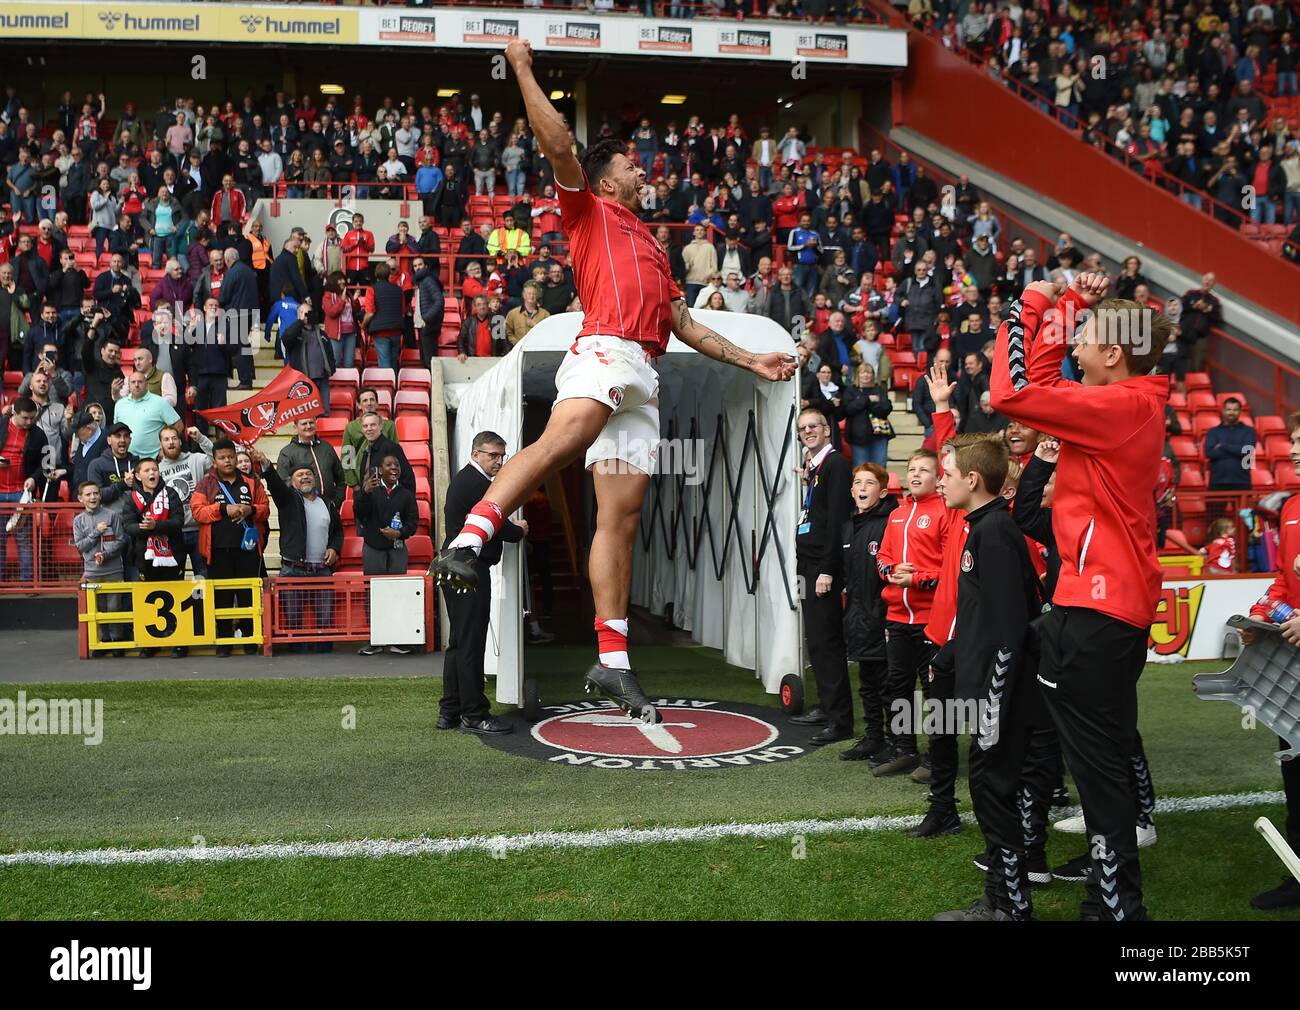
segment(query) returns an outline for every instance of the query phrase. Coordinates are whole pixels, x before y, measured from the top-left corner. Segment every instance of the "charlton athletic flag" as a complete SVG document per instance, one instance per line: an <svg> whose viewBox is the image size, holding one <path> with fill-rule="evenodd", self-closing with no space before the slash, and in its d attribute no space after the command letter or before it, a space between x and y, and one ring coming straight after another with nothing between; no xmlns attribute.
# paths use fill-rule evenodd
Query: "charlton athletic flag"
<svg viewBox="0 0 1300 1010"><path fill-rule="evenodd" d="M196 412L235 441L247 445L301 418L319 416L325 413L319 389L311 379L297 370L285 367L270 384L252 396L232 406L204 410Z"/></svg>

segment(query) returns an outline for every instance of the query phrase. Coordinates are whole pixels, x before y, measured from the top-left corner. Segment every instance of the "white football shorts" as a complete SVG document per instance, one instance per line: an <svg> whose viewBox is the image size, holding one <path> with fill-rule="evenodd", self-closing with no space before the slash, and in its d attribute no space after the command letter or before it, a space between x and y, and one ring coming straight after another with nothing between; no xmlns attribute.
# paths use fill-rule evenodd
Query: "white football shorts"
<svg viewBox="0 0 1300 1010"><path fill-rule="evenodd" d="M620 460L648 474L654 474L660 438L658 389L659 381L652 357L640 344L620 338L593 335L577 338L556 374L557 402L574 398L594 399L612 408L613 412L586 454L585 468L603 461Z"/></svg>

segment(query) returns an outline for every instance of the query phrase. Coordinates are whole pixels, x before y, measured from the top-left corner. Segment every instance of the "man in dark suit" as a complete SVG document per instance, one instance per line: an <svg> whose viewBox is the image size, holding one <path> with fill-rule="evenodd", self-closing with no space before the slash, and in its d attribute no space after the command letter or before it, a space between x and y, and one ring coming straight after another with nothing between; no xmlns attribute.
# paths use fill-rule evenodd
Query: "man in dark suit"
<svg viewBox="0 0 1300 1010"><path fill-rule="evenodd" d="M283 243L282 252L277 255L270 268L268 279L268 292L280 292L287 286L292 288L296 300L301 303L307 300L309 296L307 283L300 269L297 257L300 241L295 234Z"/></svg>
<svg viewBox="0 0 1300 1010"><path fill-rule="evenodd" d="M437 729L459 728L482 735L509 733L514 728L508 721L492 716L484 690L483 664L491 606L491 567L501 560L503 542L520 542L528 530L526 521L505 522L498 535L486 543L473 562L478 576L474 590L459 593L444 583L442 591L451 626L451 634L444 661L443 692ZM447 544L460 532L471 509L480 502L506 458L505 439L492 431L482 431L474 436L469 462L452 479L447 491L444 509Z"/></svg>
<svg viewBox="0 0 1300 1010"><path fill-rule="evenodd" d="M841 597L843 587L841 531L851 512L851 469L847 460L831 446L831 429L824 413L806 408L798 417L798 433L806 453L803 484L803 502L796 539L797 570L801 592L807 654L816 680L820 705L792 720L800 724L825 726L809 742L816 747L853 737L853 707L848 677Z"/></svg>
<svg viewBox="0 0 1300 1010"><path fill-rule="evenodd" d="M255 373L255 365L251 344L241 337L250 332L255 318L259 318L261 309L256 274L252 268L240 258L238 250L232 247L226 249L223 254L226 268L219 293L219 306L223 309L228 342L233 343L238 339L239 349L234 358L240 382L238 388L242 390L252 390Z"/></svg>

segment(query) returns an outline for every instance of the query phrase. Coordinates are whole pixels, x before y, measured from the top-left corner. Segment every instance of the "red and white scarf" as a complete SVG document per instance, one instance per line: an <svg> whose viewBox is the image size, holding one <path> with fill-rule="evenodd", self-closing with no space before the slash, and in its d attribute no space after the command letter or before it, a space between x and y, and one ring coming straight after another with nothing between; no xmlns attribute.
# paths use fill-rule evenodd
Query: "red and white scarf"
<svg viewBox="0 0 1300 1010"><path fill-rule="evenodd" d="M142 517L150 515L156 523L169 520L169 502L166 485L159 485L151 504L139 491L132 491L133 500ZM156 567L177 567L177 562L173 555L168 538L155 533L149 536L146 543L145 560L150 562Z"/></svg>

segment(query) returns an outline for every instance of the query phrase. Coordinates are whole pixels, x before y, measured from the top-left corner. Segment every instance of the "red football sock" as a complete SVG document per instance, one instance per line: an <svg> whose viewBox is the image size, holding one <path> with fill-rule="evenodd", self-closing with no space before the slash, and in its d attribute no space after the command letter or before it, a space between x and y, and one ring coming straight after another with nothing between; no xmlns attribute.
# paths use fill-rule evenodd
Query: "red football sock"
<svg viewBox="0 0 1300 1010"><path fill-rule="evenodd" d="M496 535L504 523L504 516L499 504L483 499L475 505L466 516L465 525L451 546L469 546L478 551Z"/></svg>

